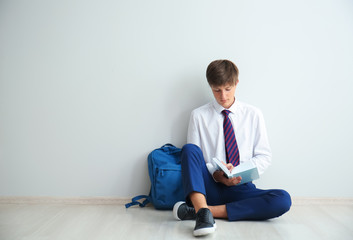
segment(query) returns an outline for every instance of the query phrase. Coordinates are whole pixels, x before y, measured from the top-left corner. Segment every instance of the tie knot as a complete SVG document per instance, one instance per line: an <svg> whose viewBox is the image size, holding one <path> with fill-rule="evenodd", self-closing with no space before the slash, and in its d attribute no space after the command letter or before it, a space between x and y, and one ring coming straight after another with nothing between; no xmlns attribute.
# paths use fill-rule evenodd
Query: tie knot
<svg viewBox="0 0 353 240"><path fill-rule="evenodd" d="M228 117L228 116L230 112L229 110L223 110L222 113L224 116Z"/></svg>

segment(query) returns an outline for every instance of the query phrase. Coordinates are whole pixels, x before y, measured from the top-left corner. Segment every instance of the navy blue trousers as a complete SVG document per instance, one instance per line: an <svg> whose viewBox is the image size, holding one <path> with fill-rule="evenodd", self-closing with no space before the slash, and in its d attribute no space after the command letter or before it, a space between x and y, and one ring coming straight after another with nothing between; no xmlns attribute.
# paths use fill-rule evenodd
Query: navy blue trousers
<svg viewBox="0 0 353 240"><path fill-rule="evenodd" d="M247 183L236 186L227 187L224 184L215 182L208 170L201 150L198 146L191 144L186 144L182 149L181 160L183 185L186 199L188 205L193 206L188 196L192 192L198 192L203 194L206 198L207 204L211 206L222 205L226 205L227 214L230 221L247 220L264 220L281 216L283 214L289 210L291 205L291 200L290 196L286 191L274 189L270 190L265 190L257 189L253 183Z"/></svg>

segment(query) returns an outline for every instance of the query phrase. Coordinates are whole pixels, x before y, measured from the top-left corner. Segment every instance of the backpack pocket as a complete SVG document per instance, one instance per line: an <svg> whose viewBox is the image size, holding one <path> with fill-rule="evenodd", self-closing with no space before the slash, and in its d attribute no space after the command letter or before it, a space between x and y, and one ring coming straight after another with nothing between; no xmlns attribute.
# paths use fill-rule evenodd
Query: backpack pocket
<svg viewBox="0 0 353 240"><path fill-rule="evenodd" d="M177 168L159 169L157 167L155 177L153 202L154 206L158 209L171 209L175 203L184 199L183 187L182 186L181 168Z"/></svg>

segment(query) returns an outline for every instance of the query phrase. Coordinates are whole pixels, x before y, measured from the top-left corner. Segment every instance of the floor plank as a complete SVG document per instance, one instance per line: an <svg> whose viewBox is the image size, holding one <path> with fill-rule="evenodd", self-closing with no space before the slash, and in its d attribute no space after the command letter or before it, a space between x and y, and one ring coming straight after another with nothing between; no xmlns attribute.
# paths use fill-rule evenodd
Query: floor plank
<svg viewBox="0 0 353 240"><path fill-rule="evenodd" d="M132 239L194 239L192 232L194 225L194 221L177 221L173 219L171 211L158 211L150 207L143 208L133 207L127 209L122 205L84 205L62 204L0 204L0 240L42 240L46 239L55 240L97 239L101 240ZM284 239L288 240L295 239L320 239L349 240L353 239L353 205L334 205L296 205L286 214L279 218L266 221L247 221L231 222L217 219L217 232L204 239Z"/></svg>

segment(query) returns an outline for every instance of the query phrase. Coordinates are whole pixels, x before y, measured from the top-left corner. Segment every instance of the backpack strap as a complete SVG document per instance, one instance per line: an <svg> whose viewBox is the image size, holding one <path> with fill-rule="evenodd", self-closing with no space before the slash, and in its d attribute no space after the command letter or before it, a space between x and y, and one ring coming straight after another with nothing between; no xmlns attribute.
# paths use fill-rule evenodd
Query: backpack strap
<svg viewBox="0 0 353 240"><path fill-rule="evenodd" d="M145 207L148 203L152 202L150 200L150 196L144 195L139 195L132 198L132 202L125 204L125 207L128 208L134 205L139 205L141 207ZM140 200L141 199L145 199L142 203L137 200Z"/></svg>

